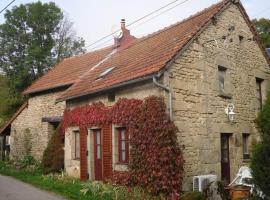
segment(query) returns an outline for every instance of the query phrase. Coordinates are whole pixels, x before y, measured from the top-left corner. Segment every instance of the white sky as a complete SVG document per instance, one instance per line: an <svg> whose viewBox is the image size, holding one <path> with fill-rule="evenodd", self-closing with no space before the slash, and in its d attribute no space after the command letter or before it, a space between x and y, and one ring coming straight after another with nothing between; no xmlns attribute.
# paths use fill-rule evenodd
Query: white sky
<svg viewBox="0 0 270 200"><path fill-rule="evenodd" d="M120 19L125 17L127 25L128 24L145 15L173 1L171 0L94 0L41 0L41 2L47 2L51 1L54 2L69 15L70 20L74 22L74 27L78 35L82 37L86 40L86 46L106 35L111 33L112 25L120 25ZM189 0L189 1L145 23L140 24L145 21L140 22L136 25L130 27L132 34L137 37L140 37L147 34L180 21L188 16L213 4L218 2L220 0ZM270 0L241 0L250 18L262 18L260 17L270 18ZM16 0L9 9L15 5L23 4L31 2L37 2L34 0ZM0 0L0 10L6 6L11 0ZM4 23L4 14L0 13L0 23ZM104 42L98 43L97 46L102 45L106 40L102 41ZM184 0L180 0L171 6L175 5ZM90 51L95 45L87 49ZM113 41L112 36L110 41Z"/></svg>

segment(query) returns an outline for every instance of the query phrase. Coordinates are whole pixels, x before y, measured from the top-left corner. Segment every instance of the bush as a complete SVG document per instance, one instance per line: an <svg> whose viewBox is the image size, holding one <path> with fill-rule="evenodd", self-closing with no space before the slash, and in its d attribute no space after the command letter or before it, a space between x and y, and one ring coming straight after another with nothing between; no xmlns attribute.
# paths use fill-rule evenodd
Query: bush
<svg viewBox="0 0 270 200"><path fill-rule="evenodd" d="M171 197L179 195L181 191L183 175L183 168L184 162L181 150L177 138L176 134L178 130L174 124L169 118L166 112L166 106L163 98L152 96L147 98L143 101L135 99L120 99L113 107L107 107L101 103L96 103L65 111L61 125L62 132L69 126L79 126L81 130L94 125L109 124L120 124L127 127L130 135L130 160L128 173L113 173L112 178L116 183L131 186L137 185L149 192L155 195L162 195L167 197ZM53 158L53 154L47 158Z"/></svg>
<svg viewBox="0 0 270 200"><path fill-rule="evenodd" d="M49 141L48 145L44 152L42 161L42 165L44 168L45 172L59 172L63 169L64 157L64 153L63 146L62 142L63 136L59 130L59 128L57 128L55 132L51 137Z"/></svg>
<svg viewBox="0 0 270 200"><path fill-rule="evenodd" d="M158 197L154 197L150 195L145 193L143 189L137 187L133 188L130 188L122 186L116 186L109 183L104 183L96 181L92 182L83 183L81 191L84 195L94 198L92 197L97 197L98 199L107 200L124 200L128 199L137 200L152 200L159 199Z"/></svg>
<svg viewBox="0 0 270 200"><path fill-rule="evenodd" d="M255 146L253 151L253 155L252 159L251 164L252 173L254 181L254 184L258 186L261 191L267 196L270 196L270 149L270 144L266 143L262 143Z"/></svg>
<svg viewBox="0 0 270 200"><path fill-rule="evenodd" d="M181 200L207 200L206 196L202 193L200 192L186 192L181 195Z"/></svg>
<svg viewBox="0 0 270 200"><path fill-rule="evenodd" d="M257 127L261 135L262 141L267 143L270 144L270 93L269 91L267 98L267 99L264 104L262 109L258 115L257 119L256 120Z"/></svg>
<svg viewBox="0 0 270 200"><path fill-rule="evenodd" d="M254 183L256 187L260 190L268 197L270 197L270 186L269 182L270 178L270 128L270 93L269 91L267 98L267 99L263 107L256 120L256 123L259 131L261 135L261 142L254 146L253 149L253 155L251 161L251 167Z"/></svg>
<svg viewBox="0 0 270 200"><path fill-rule="evenodd" d="M167 196L173 196L181 193L183 174L183 166L184 162L181 150L177 140L177 128L172 121L170 121L166 112L166 106L162 97L160 98L152 96L145 99L143 103L134 114L129 127L131 149L130 154L131 159L129 166L130 172L134 183L146 189L147 191L156 195L161 194Z"/></svg>
<svg viewBox="0 0 270 200"><path fill-rule="evenodd" d="M44 175L42 175L42 178L45 180L52 180L58 182L60 182L64 184L73 184L78 181L80 180L76 178L74 178L72 177L67 175L66 173L62 171L61 173L51 173Z"/></svg>

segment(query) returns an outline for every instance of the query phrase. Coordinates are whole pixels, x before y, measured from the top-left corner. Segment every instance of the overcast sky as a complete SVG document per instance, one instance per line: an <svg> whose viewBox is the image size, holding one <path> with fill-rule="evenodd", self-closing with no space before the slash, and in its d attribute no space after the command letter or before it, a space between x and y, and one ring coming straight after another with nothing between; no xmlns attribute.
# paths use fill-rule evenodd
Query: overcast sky
<svg viewBox="0 0 270 200"><path fill-rule="evenodd" d="M173 1L174 0L94 0L41 0L41 2L46 2L53 1L63 10L68 14L70 20L74 22L74 27L78 35L82 37L86 40L86 45L89 45L105 35L110 34L113 25L119 25L120 19L125 18L127 24ZM188 1L161 15L150 20L147 18L133 26L130 27L131 32L134 36L139 37L180 21L188 16L213 4L219 2L219 0L188 0ZM251 18L262 18L260 17L270 18L270 0L241 0L248 13ZM16 5L23 4L31 2L35 2L35 0L16 0L9 9ZM0 0L0 10L6 6L11 0ZM107 41L105 39L104 41L88 48L89 51ZM0 23L4 23L4 14L0 13ZM167 8L169 8L184 0L179 0L179 1Z"/></svg>

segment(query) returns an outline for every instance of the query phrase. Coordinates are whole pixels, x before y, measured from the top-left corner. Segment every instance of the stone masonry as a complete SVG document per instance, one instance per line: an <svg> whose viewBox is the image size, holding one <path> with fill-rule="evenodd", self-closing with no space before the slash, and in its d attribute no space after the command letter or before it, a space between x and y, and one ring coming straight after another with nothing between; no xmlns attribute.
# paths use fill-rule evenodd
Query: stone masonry
<svg viewBox="0 0 270 200"><path fill-rule="evenodd" d="M10 157L20 159L25 155L26 155L27 151L38 160L41 160L44 151L47 146L50 135L53 133L53 128L51 124L47 122L42 122L42 117L49 117L62 116L63 112L65 108L65 102L55 104L56 98L60 96L63 92L50 92L48 93L34 96L29 98L28 102L28 106L14 121L11 126L11 150Z"/></svg>
<svg viewBox="0 0 270 200"><path fill-rule="evenodd" d="M115 102L109 102L107 96L107 95L94 96L91 98L74 101L67 101L67 109L70 109L87 104L95 102L102 102L107 106L111 106L121 98L128 98L143 99L147 97L152 95L159 96L163 96L164 92L160 89L154 86L152 82L149 82L141 84L134 85L130 88L123 89L115 94ZM79 131L79 127L69 127L65 133L65 171L71 176L75 177L79 177L80 167L80 160L74 158L74 131ZM90 175L89 179L94 179L93 176L94 172L93 171L93 162L92 158L93 152L93 144L91 144L93 139L91 137L92 134L88 134L87 142L87 146L89 154L87 164L88 172ZM126 171L126 166L120 164L113 160L113 168L119 171ZM115 151L116 145L112 144L113 151ZM88 132L92 130L89 130L94 127L88 127L89 128ZM112 126L115 128L117 125Z"/></svg>
<svg viewBox="0 0 270 200"><path fill-rule="evenodd" d="M243 160L243 155L242 134L250 134L249 139L249 147L251 147L251 143L258 141L258 135L254 123L257 114L256 105L256 78L262 79L262 99L266 98L266 91L269 81L269 66L258 45L253 39L253 35L236 5L231 5L209 26L200 35L193 43L174 63L166 74L165 82L173 91L173 101L174 119L175 123L179 129L178 139L181 144L184 148L185 168L184 190L188 190L192 189L192 177L197 175L212 174L217 174L220 180L221 174L221 149L220 145L221 141L220 137L221 133L227 133L231 135L229 140L230 152L230 172L231 180L233 179L240 166L248 164L248 160ZM221 92L219 88L218 73L218 66L226 67L225 86L225 91ZM234 123L229 122L224 110L229 103L233 103L235 107L236 119ZM235 28L231 31L227 30L231 27ZM227 39L222 38L227 34Z"/></svg>
<svg viewBox="0 0 270 200"><path fill-rule="evenodd" d="M247 164L249 160L243 159L243 149L242 134L249 134L249 147L258 140L258 134L255 128L254 121L257 115L256 104L256 78L262 79L262 98L265 99L269 80L269 66L258 45L253 39L253 35L251 31L237 6L232 4L205 29L182 54L181 53L165 73L160 82L170 87L173 94L173 119L179 130L178 137L180 144L183 148L185 163L185 174L183 190L192 190L192 177L196 175L215 174L221 179L221 133L230 135L229 143L230 169L231 180L235 175L240 166ZM153 95L168 97L166 93L151 82L130 86L129 88L116 90L115 92L116 102L120 97L131 98L138 98L142 99L148 96ZM101 101L107 105L111 105L113 102L108 102L107 94L102 94L91 97L67 101L67 108L73 108L85 104ZM236 118L233 123L229 122L224 110L229 103L233 103L235 107ZM225 90L221 91L219 87L218 72L218 66L226 67L225 86ZM72 148L70 144L65 148ZM64 155L70 158L72 155ZM76 162L77 168L80 164ZM73 163L69 159L68 163Z"/></svg>

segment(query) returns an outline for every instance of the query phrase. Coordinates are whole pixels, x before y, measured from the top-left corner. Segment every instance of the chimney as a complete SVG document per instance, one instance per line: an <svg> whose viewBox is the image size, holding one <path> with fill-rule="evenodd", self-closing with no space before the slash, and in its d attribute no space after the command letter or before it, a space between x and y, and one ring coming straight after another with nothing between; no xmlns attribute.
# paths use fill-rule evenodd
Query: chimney
<svg viewBox="0 0 270 200"><path fill-rule="evenodd" d="M125 19L121 19L121 27L122 31L124 29L126 29L125 24Z"/></svg>
<svg viewBox="0 0 270 200"><path fill-rule="evenodd" d="M121 37L117 38L114 39L115 43L115 48L117 48L119 50L123 49L129 46L136 38L134 36L130 35L130 30L129 30L126 28L125 19L121 19L121 27L122 33Z"/></svg>

